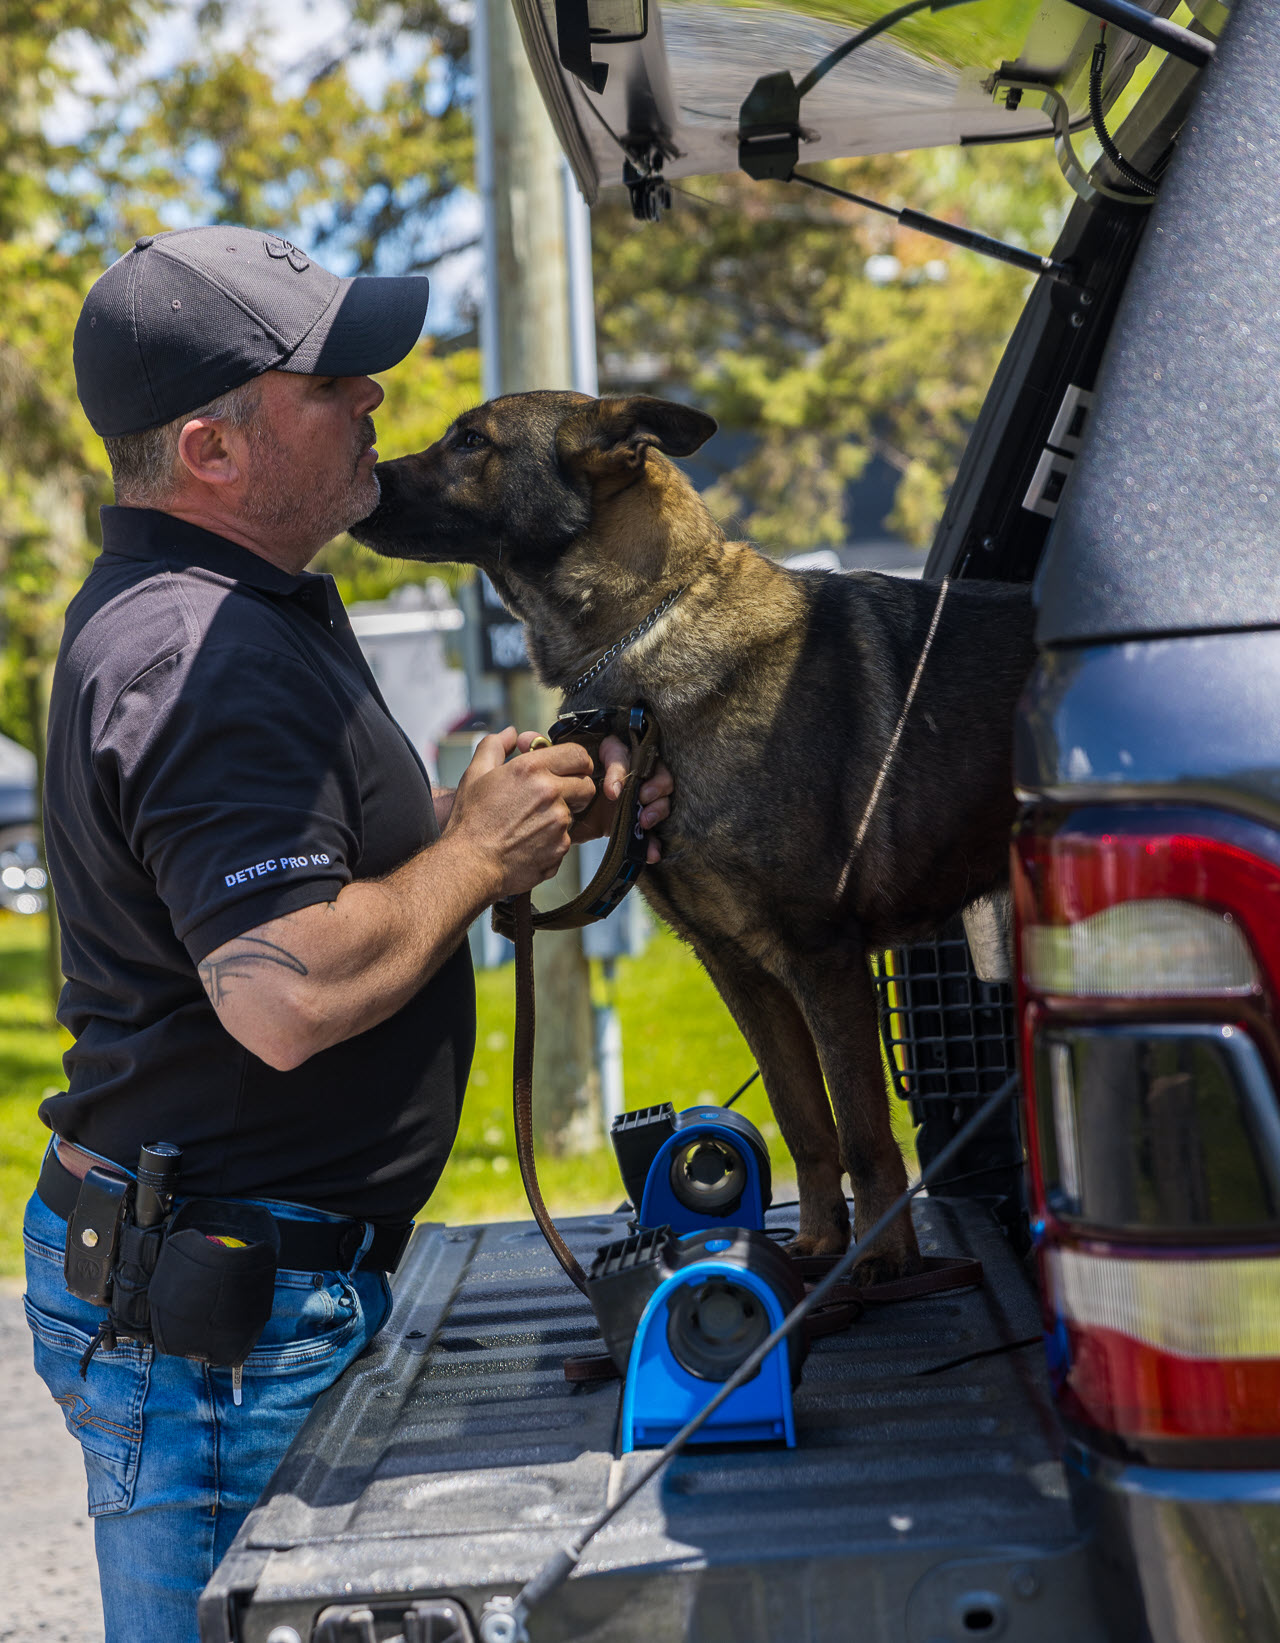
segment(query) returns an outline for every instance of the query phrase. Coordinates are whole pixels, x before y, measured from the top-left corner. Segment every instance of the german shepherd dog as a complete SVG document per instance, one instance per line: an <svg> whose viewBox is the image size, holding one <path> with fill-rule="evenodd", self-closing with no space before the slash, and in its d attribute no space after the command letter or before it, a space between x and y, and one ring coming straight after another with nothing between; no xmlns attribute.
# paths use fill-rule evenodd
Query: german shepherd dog
<svg viewBox="0 0 1280 1643"><path fill-rule="evenodd" d="M906 1186L905 1167L891 1130L868 952L921 937L1006 880L1012 818L1011 743L1015 702L1034 658L1028 590L978 581L952 584L904 729L859 848L854 847L933 619L939 587L885 575L789 571L745 543L728 541L672 458L692 455L717 429L712 417L648 395L604 400L549 390L501 397L464 414L425 452L378 464L382 502L353 534L384 555L479 565L527 632L529 653L541 681L566 693L566 709L643 703L656 714L675 788L670 819L661 827L662 861L643 874L640 887L659 915L696 950L754 1053L782 1134L796 1164L800 1201L798 1254L840 1254L850 1238L841 1170L852 1178L856 1234L862 1235ZM910 1218L900 1215L854 1269L864 1284L909 1274L921 1264ZM659 617L630 643L615 648L670 598ZM583 685L578 680L612 646L616 653Z"/></svg>

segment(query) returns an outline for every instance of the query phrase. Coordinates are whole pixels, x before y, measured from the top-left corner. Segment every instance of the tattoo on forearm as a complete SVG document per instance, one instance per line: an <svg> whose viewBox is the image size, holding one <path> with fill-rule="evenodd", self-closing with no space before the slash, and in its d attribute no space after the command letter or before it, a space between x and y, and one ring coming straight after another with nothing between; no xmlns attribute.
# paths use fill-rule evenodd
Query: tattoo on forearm
<svg viewBox="0 0 1280 1643"><path fill-rule="evenodd" d="M239 980L256 980L255 969L262 965L276 965L303 977L309 973L306 965L294 955L276 944L254 936L242 936L233 950L215 959L207 959L198 964L198 974L214 1007L219 1008L225 1000L231 984Z"/></svg>

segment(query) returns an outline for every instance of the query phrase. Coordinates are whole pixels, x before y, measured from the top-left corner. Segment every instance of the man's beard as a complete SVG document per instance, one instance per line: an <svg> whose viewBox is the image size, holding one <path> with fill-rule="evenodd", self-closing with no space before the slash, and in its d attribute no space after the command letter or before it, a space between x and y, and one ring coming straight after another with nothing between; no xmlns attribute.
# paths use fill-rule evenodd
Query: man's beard
<svg viewBox="0 0 1280 1643"><path fill-rule="evenodd" d="M253 457L252 479L241 504L246 518L277 533L281 543L316 550L374 511L380 497L380 483L375 470L355 465L374 440L374 423L367 416L360 426L360 450L347 461L337 461L329 471L323 484L300 487L286 454L267 427L259 423L249 431Z"/></svg>

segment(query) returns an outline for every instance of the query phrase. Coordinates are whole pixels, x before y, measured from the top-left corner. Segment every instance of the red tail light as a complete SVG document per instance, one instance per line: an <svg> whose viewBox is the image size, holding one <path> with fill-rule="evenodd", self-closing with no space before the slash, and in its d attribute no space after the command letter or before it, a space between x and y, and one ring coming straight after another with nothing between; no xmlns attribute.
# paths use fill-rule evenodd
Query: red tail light
<svg viewBox="0 0 1280 1643"><path fill-rule="evenodd" d="M1131 807L1032 814L1021 826L1014 850L1014 884L1033 1193L1042 1260L1051 1361L1064 1415L1154 1453L1171 1440L1267 1439L1280 1441L1280 1108L1276 1095L1280 1048L1276 1027L1280 982L1280 834L1222 812Z"/></svg>

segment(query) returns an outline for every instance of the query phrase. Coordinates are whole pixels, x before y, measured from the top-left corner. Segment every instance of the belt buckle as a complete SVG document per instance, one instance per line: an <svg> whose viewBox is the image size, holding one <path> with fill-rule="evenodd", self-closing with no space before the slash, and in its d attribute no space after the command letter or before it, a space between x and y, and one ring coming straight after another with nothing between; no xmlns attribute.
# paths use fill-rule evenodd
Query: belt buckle
<svg viewBox="0 0 1280 1643"><path fill-rule="evenodd" d="M358 1256L365 1237L365 1222L353 1222L343 1229L339 1235L338 1244L338 1270L344 1273L350 1272Z"/></svg>

